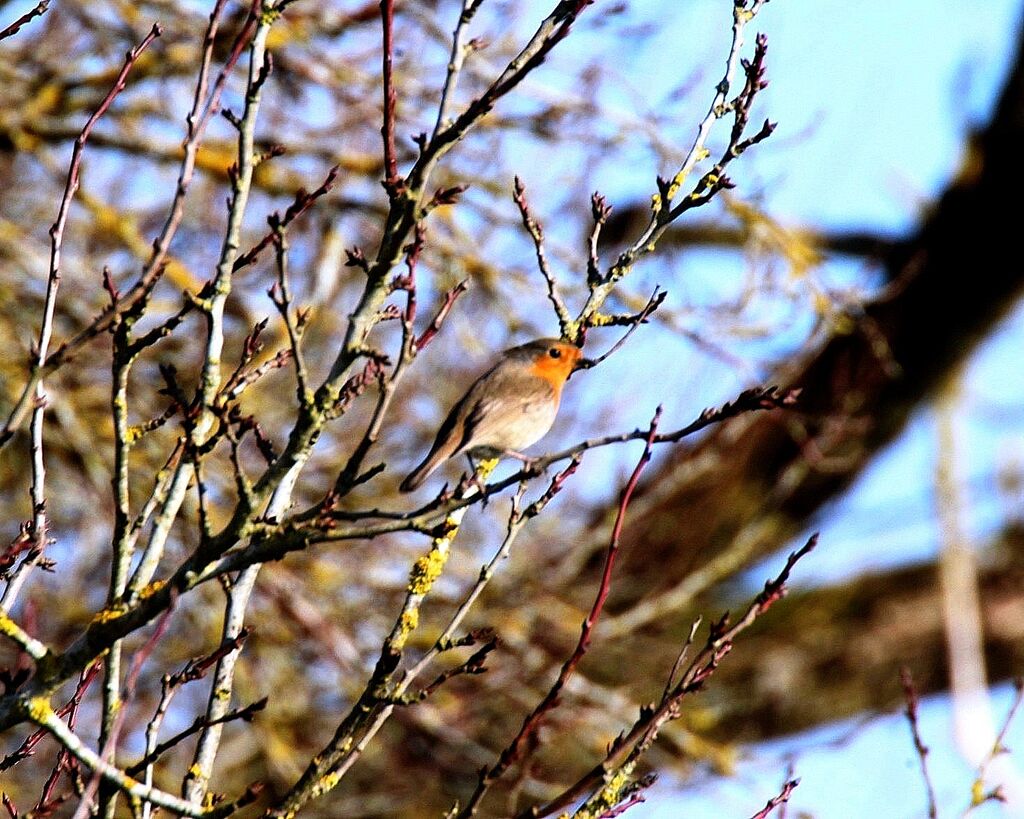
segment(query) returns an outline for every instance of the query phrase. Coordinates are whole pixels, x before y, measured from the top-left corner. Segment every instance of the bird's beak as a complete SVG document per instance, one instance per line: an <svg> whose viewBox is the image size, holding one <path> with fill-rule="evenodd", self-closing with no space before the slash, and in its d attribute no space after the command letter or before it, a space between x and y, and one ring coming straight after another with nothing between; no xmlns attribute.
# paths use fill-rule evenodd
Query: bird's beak
<svg viewBox="0 0 1024 819"><path fill-rule="evenodd" d="M592 359L584 358L579 358L576 362L570 376L575 372L592 368L597 362Z"/></svg>

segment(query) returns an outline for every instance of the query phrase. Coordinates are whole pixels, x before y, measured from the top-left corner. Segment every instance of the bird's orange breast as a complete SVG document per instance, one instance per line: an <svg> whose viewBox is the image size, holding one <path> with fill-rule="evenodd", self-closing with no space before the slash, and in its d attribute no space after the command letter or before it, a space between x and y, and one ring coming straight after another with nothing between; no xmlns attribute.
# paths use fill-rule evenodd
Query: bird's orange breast
<svg viewBox="0 0 1024 819"><path fill-rule="evenodd" d="M582 354L581 350L573 345L566 344L560 346L562 353L561 357L555 358L546 353L539 354L530 366L530 373L547 381L558 395Z"/></svg>

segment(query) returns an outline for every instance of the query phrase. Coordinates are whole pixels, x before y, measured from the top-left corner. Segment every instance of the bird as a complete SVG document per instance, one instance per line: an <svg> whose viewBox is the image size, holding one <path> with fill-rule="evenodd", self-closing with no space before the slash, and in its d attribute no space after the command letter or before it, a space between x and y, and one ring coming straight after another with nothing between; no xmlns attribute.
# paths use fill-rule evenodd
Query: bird
<svg viewBox="0 0 1024 819"><path fill-rule="evenodd" d="M591 366L592 362L582 357L582 350L577 345L554 338L540 338L504 351L494 365L475 381L449 412L425 458L400 484L400 492L413 492L445 461L464 453L474 456L491 458L503 455L524 458L519 451L532 445L545 435L553 425L559 406L563 386L573 371Z"/></svg>

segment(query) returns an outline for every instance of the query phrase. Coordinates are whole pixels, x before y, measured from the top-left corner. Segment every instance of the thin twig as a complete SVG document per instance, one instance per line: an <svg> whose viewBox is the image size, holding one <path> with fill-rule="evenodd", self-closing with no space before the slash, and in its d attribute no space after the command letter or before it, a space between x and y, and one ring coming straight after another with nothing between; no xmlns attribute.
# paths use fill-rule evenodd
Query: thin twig
<svg viewBox="0 0 1024 819"><path fill-rule="evenodd" d="M34 811L41 815L47 815L55 807L63 801L65 797L53 797L53 791L63 771L73 778L78 772L79 766L66 748L61 747L55 766L43 789ZM68 730L75 731L80 707L87 691L100 665L99 660L89 668L83 671L71 699L58 715L67 717Z"/></svg>
<svg viewBox="0 0 1024 819"><path fill-rule="evenodd" d="M234 644L236 648L227 652L217 661L200 737L193 756L193 760L182 784L182 793L194 804L201 803L206 794L220 742L223 724L231 710L230 705L236 664L241 652L241 636L245 629L244 620L247 607L260 567L256 565L243 570L230 587L225 611L222 644Z"/></svg>
<svg viewBox="0 0 1024 819"><path fill-rule="evenodd" d="M126 769L126 773L133 776L137 775L145 769L149 769L158 758L190 736L211 725L205 718L200 716L195 719L193 723L168 739L147 748L146 752L143 758ZM217 719L217 723L224 724L238 720L250 723L256 714L266 708L269 699L265 697L246 706L229 711Z"/></svg>
<svg viewBox="0 0 1024 819"><path fill-rule="evenodd" d="M906 702L905 713L911 733L927 795L928 803L928 815L930 819L935 819L938 815L937 799L929 771L927 762L928 748L924 743L919 730L918 715L919 697L915 687L910 669L905 666L900 669L900 681Z"/></svg>
<svg viewBox="0 0 1024 819"><path fill-rule="evenodd" d="M557 283L548 261L544 245L544 235L542 225L533 217L525 196L525 188L519 176L514 176L513 199L519 210L523 225L533 240L538 267L547 285L547 294L556 315L562 337L566 338L572 323L571 315L559 291Z"/></svg>
<svg viewBox="0 0 1024 819"><path fill-rule="evenodd" d="M237 272L256 261L261 251L276 241L277 229L285 229L322 197L333 189L340 171L340 166L334 165L329 170L324 180L319 187L309 193L302 187L296 194L293 201L286 209L283 218L274 213L273 217L276 221L271 223L271 229L254 245L246 252L239 254L233 266L233 272Z"/></svg>
<svg viewBox="0 0 1024 819"><path fill-rule="evenodd" d="M1024 678L1016 678L1014 682L1015 695L1010 707L989 752L978 766L975 778L972 784L972 800L962 814L963 818L967 816L974 810L989 801L1005 801L1005 795L1001 784L997 784L994 788L986 791L985 782L989 769L998 757L1008 753L1008 749L1005 744L1005 738L1014 719L1024 701Z"/></svg>
<svg viewBox="0 0 1024 819"><path fill-rule="evenodd" d="M357 486L364 477L361 473L364 460L376 442L398 386L421 347L414 333L414 324L417 310L416 275L419 258L425 242L426 227L420 222L415 229L412 243L405 248L406 276L396 281L395 286L403 288L406 293L406 307L402 314L402 333L398 359L389 377L382 375L378 383L378 400L362 438L356 446L336 480L332 491L335 498L340 498ZM445 316L460 292L465 289L465 282L461 282L454 294L447 297L442 311ZM435 334L440 328L443 316L440 312L435 320ZM421 337L426 337L429 327Z"/></svg>
<svg viewBox="0 0 1024 819"><path fill-rule="evenodd" d="M415 350L420 351L431 342L440 330L456 301L459 297L469 289L469 279L463 279L454 287L446 292L444 300L431 322L415 340Z"/></svg>
<svg viewBox="0 0 1024 819"><path fill-rule="evenodd" d="M114 505L114 524L112 536L112 564L106 604L110 609L121 599L126 589L133 544L130 538L130 500L129 453L131 449L128 421L128 384L130 369L135 357L130 350L131 320L120 320L115 326L113 337L111 396L110 404L114 430L114 452L112 489ZM99 748L107 748L121 708L121 662L122 644L118 642L111 646L104 663L104 677L102 694ZM98 814L106 819L112 819L115 806L116 789L104 788L100 795ZM112 300L116 300L117 292L107 274L104 279Z"/></svg>
<svg viewBox="0 0 1024 819"><path fill-rule="evenodd" d="M75 692L67 703L56 710L57 717L69 716L69 722L73 720L78 707L88 688L98 674L102 661L96 661L81 673ZM28 736L17 749L0 760L0 771L6 770L23 760L33 755L35 747L48 733L42 729Z"/></svg>
<svg viewBox="0 0 1024 819"><path fill-rule="evenodd" d="M628 328L621 338L607 351L595 359L585 359L580 362L578 369L589 369L602 363L623 346L640 325L646 323L648 318L661 306L667 296L667 292L656 287L647 303L637 315L624 317L622 321L611 320L604 322L605 326L613 324L620 324L624 322Z"/></svg>
<svg viewBox="0 0 1024 819"><path fill-rule="evenodd" d="M277 271L277 287L271 289L270 296L285 324L295 369L297 396L300 405L308 405L312 400L312 393L308 387L308 373L300 344L302 328L292 316L291 307L292 301L288 273L288 246L286 228L279 221L275 221L274 242Z"/></svg>
<svg viewBox="0 0 1024 819"><path fill-rule="evenodd" d="M40 0L34 8L24 14L12 23L1 30L0 31L0 41L18 33L22 27L33 19L42 16L47 10L51 0Z"/></svg>
<svg viewBox="0 0 1024 819"><path fill-rule="evenodd" d="M770 799L763 808L751 817L751 819L766 819L777 808L787 803L793 791L799 785L800 779L789 779L778 794Z"/></svg>
<svg viewBox="0 0 1024 819"><path fill-rule="evenodd" d="M380 7L382 23L382 65L383 111L381 132L383 140L383 156L385 176L383 185L391 198L398 197L401 187L401 180L398 173L395 138L396 100L393 73L393 50L394 0L380 0Z"/></svg>
<svg viewBox="0 0 1024 819"><path fill-rule="evenodd" d="M756 136L748 140L741 139L753 98L765 85L760 79L766 42L763 37L759 37L754 60L746 66L748 82L739 98L730 102L728 97L740 62L746 28L767 0L734 0L732 38L725 69L707 113L698 127L697 134L678 171L671 180L658 179L658 192L653 199L652 213L647 224L638 237L611 265L606 274L601 274L597 267L596 236L608 214L608 207L596 195L592 198L595 226L592 236L588 272L589 296L571 333L578 336L580 327L587 327L617 283L627 274L641 257L654 251L658 241L670 224L688 210L706 203L717 192L731 184L724 174L724 168L747 148L768 137L774 126L767 122ZM735 122L730 141L714 169L701 178L691 193L674 206L672 202L697 164L708 156L706 144L714 123L732 111Z"/></svg>
<svg viewBox="0 0 1024 819"><path fill-rule="evenodd" d="M266 48L269 31L283 3L264 2L251 40L244 109L237 125L239 137L236 169L233 174L227 226L219 260L204 308L207 320L206 348L195 405L203 409L211 407L221 383L220 362L224 341L224 314L226 302L231 290L234 265L238 256L242 226L256 165L255 144L255 128L262 92L272 67L270 56ZM193 759L182 784L182 794L194 805L201 804L205 796L220 743L222 724L218 721L229 712L235 665L240 652L236 651L225 655L218 662L206 711L206 724L197 743ZM244 570L230 587L224 621L223 641L227 642L240 633L244 625L245 611L260 567L254 565ZM193 436L194 443L202 443L197 436L205 436L214 422L213 413L203 412Z"/></svg>
<svg viewBox="0 0 1024 819"><path fill-rule="evenodd" d="M36 700L26 709L25 717L48 732L77 759L88 768L112 782L136 802L148 801L173 813L198 819L207 815L202 806L194 805L173 795L134 780L88 747L54 712L45 701Z"/></svg>
<svg viewBox="0 0 1024 819"><path fill-rule="evenodd" d="M154 761L159 756L156 752L160 727L176 692L187 683L204 678L217 661L227 653L238 648L248 634L248 630L244 629L238 638L228 643L222 643L215 651L203 658L190 660L181 671L171 674L164 674L161 686L161 696L154 714L146 729L145 736L146 740L145 753L142 762L146 763L144 777L145 784L151 786L154 778ZM149 819L152 811L151 803L146 802L143 806L142 819ZM128 770L129 775L137 775L139 764Z"/></svg>
<svg viewBox="0 0 1024 819"><path fill-rule="evenodd" d="M612 208L600 193L594 192L591 197L592 216L594 224L587 241L588 260L587 269L587 284L592 287L600 284L602 279L598 249L598 244L601 232L611 213Z"/></svg>
<svg viewBox="0 0 1024 819"><path fill-rule="evenodd" d="M466 57L472 47L465 40L468 27L480 6L484 0L463 0L459 18L453 33L452 44L445 81L443 86L436 120L431 139L435 139L442 128L448 124L448 116L457 83Z"/></svg>
<svg viewBox="0 0 1024 819"><path fill-rule="evenodd" d="M166 608L149 638L135 654L126 677L123 697L119 690L116 694L115 705L112 711L113 721L109 726L105 725L102 734L100 757L103 761L117 767L116 757L118 740L127 715L127 704L134 696L137 684L142 668L166 632L175 609L176 597L172 597L171 605ZM103 775L99 770L93 768L93 776L83 793L72 819L84 819L96 812L112 815L116 804L113 794L101 794L100 804L95 812L92 805L92 800L100 786ZM109 684L110 674L104 684ZM69 724L69 731L73 729Z"/></svg>

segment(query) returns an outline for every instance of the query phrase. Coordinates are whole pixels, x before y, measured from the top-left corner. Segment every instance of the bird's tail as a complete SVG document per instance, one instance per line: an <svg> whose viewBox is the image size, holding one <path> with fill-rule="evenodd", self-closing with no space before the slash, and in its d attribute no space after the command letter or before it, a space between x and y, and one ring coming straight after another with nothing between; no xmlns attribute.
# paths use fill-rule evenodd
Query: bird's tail
<svg viewBox="0 0 1024 819"><path fill-rule="evenodd" d="M401 492L410 492L416 490L433 471L450 455L443 448L430 452L427 456L402 482L399 487Z"/></svg>

